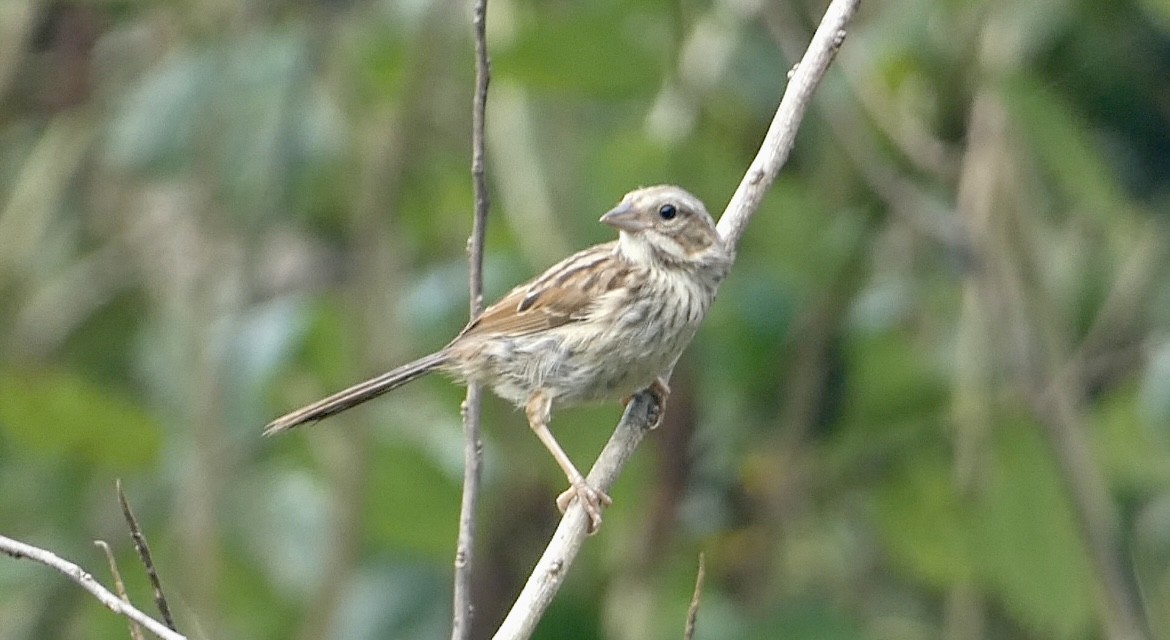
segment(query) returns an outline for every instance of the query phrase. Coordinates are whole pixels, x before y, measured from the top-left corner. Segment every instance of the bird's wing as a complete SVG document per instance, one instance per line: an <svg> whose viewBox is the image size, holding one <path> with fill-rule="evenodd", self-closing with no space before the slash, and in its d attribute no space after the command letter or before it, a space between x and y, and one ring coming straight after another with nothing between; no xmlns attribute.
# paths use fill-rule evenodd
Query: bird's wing
<svg viewBox="0 0 1170 640"><path fill-rule="evenodd" d="M610 242L592 247L566 258L530 282L518 286L488 308L462 331L459 337L493 334L523 335L546 330L584 319L597 299L618 281L628 277L629 269L625 266L615 269L608 263L621 260L614 252L614 243Z"/></svg>

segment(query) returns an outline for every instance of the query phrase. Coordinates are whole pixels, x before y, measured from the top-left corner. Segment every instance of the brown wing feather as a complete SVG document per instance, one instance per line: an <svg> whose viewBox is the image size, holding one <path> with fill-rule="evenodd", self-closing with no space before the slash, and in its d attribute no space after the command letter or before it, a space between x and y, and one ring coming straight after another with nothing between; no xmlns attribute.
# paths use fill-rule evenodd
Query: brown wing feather
<svg viewBox="0 0 1170 640"><path fill-rule="evenodd" d="M612 242L595 246L573 255L550 268L536 279L515 288L487 309L461 332L459 338L492 333L527 334L550 329L585 318L590 306L609 283L600 283L597 278L598 268L604 262L617 259Z"/></svg>

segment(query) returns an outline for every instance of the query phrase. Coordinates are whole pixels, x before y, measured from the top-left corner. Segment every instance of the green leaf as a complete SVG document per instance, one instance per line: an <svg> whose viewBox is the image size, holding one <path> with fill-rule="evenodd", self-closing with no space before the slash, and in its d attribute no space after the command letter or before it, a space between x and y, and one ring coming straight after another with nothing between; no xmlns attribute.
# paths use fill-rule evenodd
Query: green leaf
<svg viewBox="0 0 1170 640"><path fill-rule="evenodd" d="M865 637L858 623L847 613L830 602L823 600L796 601L786 606L769 620L757 628L757 633L751 635L752 638L798 638L802 640L853 640Z"/></svg>
<svg viewBox="0 0 1170 640"><path fill-rule="evenodd" d="M153 419L131 400L112 389L104 388L76 375L62 372L34 373L8 371L0 376L0 427L19 447L47 456L72 455L96 463L117 467L143 467L154 458L159 447L159 430Z"/></svg>
<svg viewBox="0 0 1170 640"><path fill-rule="evenodd" d="M1165 379L1154 380L1152 376L1163 377L1167 374L1152 369L1165 369L1165 354L1157 353L1150 357L1150 371L1140 390L1135 389L1135 385L1124 385L1103 396L1093 409L1093 424L1094 450L1112 485L1116 490L1141 494L1162 489L1170 485L1170 455L1167 450L1166 417L1163 408L1149 408L1151 403L1165 404L1159 396L1165 384Z"/></svg>
<svg viewBox="0 0 1170 640"><path fill-rule="evenodd" d="M904 469L894 474L876 493L876 514L884 544L893 561L932 585L940 588L971 579L975 574L971 553L972 538L970 528L971 513L961 502L953 483L953 470L945 459L923 453L910 459Z"/></svg>
<svg viewBox="0 0 1170 640"><path fill-rule="evenodd" d="M1132 238L1134 209L1113 168L1104 159L1100 145L1091 135L1095 128L1059 95L1029 79L1021 79L1008 85L1005 95L1012 113L1018 121L1017 128L1050 176L1064 194L1066 201L1072 204L1071 212L1085 214L1104 230L1123 234L1120 238Z"/></svg>
<svg viewBox="0 0 1170 640"><path fill-rule="evenodd" d="M633 17L612 7L599 9L588 3L565 6L564 13L543 16L527 25L510 47L502 47L493 53L493 71L502 79L511 79L531 88L560 93L584 94L589 96L630 98L639 95L650 95L658 90L666 56L651 50L652 41L640 37L647 31Z"/></svg>
<svg viewBox="0 0 1170 640"><path fill-rule="evenodd" d="M916 346L911 335L899 330L885 330L866 335L854 335L848 342L846 349L849 366L846 384L851 397L845 416L867 429L874 424L909 421L921 417L933 416L945 399L945 380L931 361L929 355Z"/></svg>
<svg viewBox="0 0 1170 640"><path fill-rule="evenodd" d="M904 469L881 487L876 495L877 516L885 546L893 560L912 574L939 588L972 579L1039 638L1070 639L1086 637L1094 622L1093 577L1089 558L1081 541L1068 496L1050 454L1039 435L1037 426L1019 419L996 426L979 482L978 495L964 501L955 487L950 463L940 456L916 455Z"/></svg>
<svg viewBox="0 0 1170 640"><path fill-rule="evenodd" d="M1149 501L1137 514L1134 520L1133 569L1145 602L1154 603L1170 603L1170 493L1163 492ZM1158 638L1170 637L1170 607L1155 607L1148 608L1153 635Z"/></svg>
<svg viewBox="0 0 1170 640"><path fill-rule="evenodd" d="M1001 425L994 434L994 450L986 471L980 509L972 524L976 540L976 559L984 580L1006 609L1043 637L1070 639L1086 637L1094 620L1093 574L1088 555L1081 541L1070 501L1050 452L1041 438L1038 426L1026 420L1015 420Z"/></svg>
<svg viewBox="0 0 1170 640"><path fill-rule="evenodd" d="M447 558L454 547L461 499L461 489L415 446L389 446L380 449L371 467L370 486L377 489L370 492L364 512L369 520L369 531L377 541L378 546L384 546L436 559Z"/></svg>
<svg viewBox="0 0 1170 640"><path fill-rule="evenodd" d="M1170 31L1170 3L1165 0L1139 0L1137 4L1142 8L1144 14L1150 17L1162 32Z"/></svg>

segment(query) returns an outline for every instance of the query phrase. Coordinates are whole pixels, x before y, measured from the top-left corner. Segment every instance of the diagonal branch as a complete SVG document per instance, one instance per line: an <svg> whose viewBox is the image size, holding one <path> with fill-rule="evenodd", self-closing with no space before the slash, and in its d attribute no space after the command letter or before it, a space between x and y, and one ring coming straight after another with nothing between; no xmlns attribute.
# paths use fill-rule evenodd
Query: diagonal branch
<svg viewBox="0 0 1170 640"><path fill-rule="evenodd" d="M861 0L834 0L827 10L802 59L792 71L790 81L759 150L717 224L719 233L733 250L737 247L749 221L789 156L801 121L810 103L813 92L846 36L845 28L857 10Z"/></svg>
<svg viewBox="0 0 1170 640"><path fill-rule="evenodd" d="M177 627L172 616L169 605L163 592L160 580L151 555L147 541L123 491L120 478L116 482L116 489L119 502L137 552L143 564L153 591L155 602L164 622L169 629L177 631Z"/></svg>
<svg viewBox="0 0 1170 640"><path fill-rule="evenodd" d="M528 638L562 584L569 568L588 534L589 518L577 500L570 505L515 603L495 635L495 640L516 640ZM587 484L603 492L608 493L620 472L648 431L655 401L647 391L634 395L621 420L587 476Z"/></svg>
<svg viewBox="0 0 1170 640"><path fill-rule="evenodd" d="M860 0L834 0L827 10L803 58L794 71L761 147L719 221L717 230L734 252L749 222L791 151L799 124L808 106L813 92L844 39L846 27L857 10ZM495 640L508 640L528 638L561 585L587 534L588 519L579 502L572 502L509 613L495 635ZM643 438L649 427L649 413L654 401L646 391L634 396L587 478L588 484L608 493L624 465Z"/></svg>
<svg viewBox="0 0 1170 640"><path fill-rule="evenodd" d="M79 566L60 557L50 551L37 547L0 535L0 552L17 559L28 559L48 566L63 574L94 596L102 604L113 612L136 622L158 637L164 640L186 640L186 637L168 628L160 622L151 618L123 600L103 586L87 572Z"/></svg>

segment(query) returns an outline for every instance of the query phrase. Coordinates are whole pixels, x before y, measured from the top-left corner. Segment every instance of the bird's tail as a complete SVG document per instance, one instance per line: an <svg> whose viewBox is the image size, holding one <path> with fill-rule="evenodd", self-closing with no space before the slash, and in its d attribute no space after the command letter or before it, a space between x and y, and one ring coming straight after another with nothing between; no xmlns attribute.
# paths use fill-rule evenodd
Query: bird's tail
<svg viewBox="0 0 1170 640"><path fill-rule="evenodd" d="M271 436L309 422L314 422L343 411L401 386L433 371L445 364L449 359L448 352L442 350L398 367L388 372L352 386L276 419L265 427L262 435Z"/></svg>

